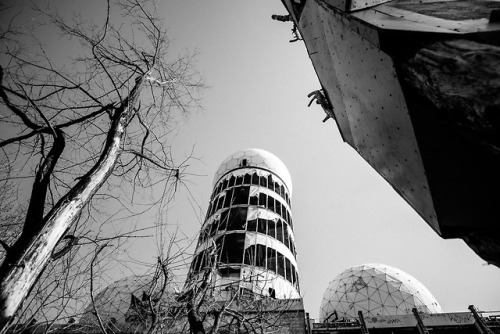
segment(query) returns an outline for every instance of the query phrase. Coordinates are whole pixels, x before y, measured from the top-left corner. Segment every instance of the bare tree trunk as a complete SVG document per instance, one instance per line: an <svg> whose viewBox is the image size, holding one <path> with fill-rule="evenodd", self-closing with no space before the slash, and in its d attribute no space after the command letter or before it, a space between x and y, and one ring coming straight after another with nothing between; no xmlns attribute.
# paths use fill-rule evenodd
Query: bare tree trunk
<svg viewBox="0 0 500 334"><path fill-rule="evenodd" d="M134 109L143 86L146 74L137 78L133 88L128 95L115 110L111 118L111 123L106 142L102 150L101 156L95 166L86 174L80 180L65 196L61 198L53 208L43 219L40 230L28 240L21 238L13 245L8 253L9 261L4 261L0 267L0 333L5 333L17 310L30 291L39 276L48 262L56 245L67 230L76 220L83 208L111 174L120 151L125 130L135 113Z"/></svg>

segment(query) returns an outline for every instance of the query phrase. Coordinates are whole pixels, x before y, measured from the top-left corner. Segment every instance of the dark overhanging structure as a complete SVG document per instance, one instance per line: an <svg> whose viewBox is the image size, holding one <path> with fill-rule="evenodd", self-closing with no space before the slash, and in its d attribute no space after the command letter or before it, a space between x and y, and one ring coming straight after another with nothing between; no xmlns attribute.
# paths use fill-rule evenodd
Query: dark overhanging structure
<svg viewBox="0 0 500 334"><path fill-rule="evenodd" d="M328 117L334 118L344 141L354 148L414 209L443 238L461 238L480 256L489 263L500 267L500 1L370 0L282 0L290 16L273 17L282 21L291 20L303 39L321 85L321 90L310 94L324 109Z"/></svg>

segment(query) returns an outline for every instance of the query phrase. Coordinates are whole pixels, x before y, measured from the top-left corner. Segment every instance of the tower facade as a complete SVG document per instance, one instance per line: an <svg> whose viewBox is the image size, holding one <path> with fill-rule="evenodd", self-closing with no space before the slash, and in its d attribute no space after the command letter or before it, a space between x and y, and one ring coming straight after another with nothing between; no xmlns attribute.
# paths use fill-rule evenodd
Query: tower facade
<svg viewBox="0 0 500 334"><path fill-rule="evenodd" d="M209 268L213 268L212 284L220 290L221 298L230 298L226 293L239 293L273 297L279 299L291 299L300 298L299 279L296 257L295 241L291 208L292 183L290 175L284 164L274 155L266 151L258 149L247 149L233 154L224 160L215 174L212 194L204 223L201 230L189 275L191 279L204 275Z"/></svg>

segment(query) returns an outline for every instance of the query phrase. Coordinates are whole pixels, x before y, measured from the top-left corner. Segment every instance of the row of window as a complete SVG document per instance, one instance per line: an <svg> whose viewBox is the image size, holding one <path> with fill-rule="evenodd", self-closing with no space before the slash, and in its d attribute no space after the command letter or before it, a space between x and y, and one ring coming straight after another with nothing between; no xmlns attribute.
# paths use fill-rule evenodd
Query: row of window
<svg viewBox="0 0 500 334"><path fill-rule="evenodd" d="M215 240L217 251L218 264L230 264L241 265L242 262L248 265L265 268L283 277L298 288L298 277L295 266L288 258L275 249L260 244L252 245L244 249L245 237L245 233L234 233L221 236ZM205 268L210 267L212 259L209 258L210 250L205 250L197 255L193 260L191 267L191 272L195 273L199 272ZM221 270L221 274L230 273L230 271Z"/></svg>
<svg viewBox="0 0 500 334"><path fill-rule="evenodd" d="M264 207L276 213L280 216L293 228L292 218L290 213L286 206L276 199L271 196L264 193L260 193L255 196L249 197L250 187L248 186L241 186L243 187L238 187L227 190L224 194L220 196L211 202L207 211L207 218L213 215L214 213L223 208L228 208L235 205L245 205L249 204Z"/></svg>
<svg viewBox="0 0 500 334"><path fill-rule="evenodd" d="M276 179L271 176L273 175L264 176L260 176L257 173L241 175L236 177L232 176L223 180L219 182L217 186L214 190L212 196L212 200L216 196L221 192L225 190L234 186L245 185L259 185L263 187L267 187L268 189L272 190L281 196L285 200L287 204L291 207L290 198L284 186L279 184Z"/></svg>
<svg viewBox="0 0 500 334"><path fill-rule="evenodd" d="M287 224L279 218L277 221L259 218L247 221L247 213L248 209L245 207L236 207L222 212L219 220L214 220L214 222L203 229L200 234L199 241L199 245L205 242L209 238L215 236L218 232L244 230L266 234L281 242L296 256L296 253L293 240L290 236Z"/></svg>

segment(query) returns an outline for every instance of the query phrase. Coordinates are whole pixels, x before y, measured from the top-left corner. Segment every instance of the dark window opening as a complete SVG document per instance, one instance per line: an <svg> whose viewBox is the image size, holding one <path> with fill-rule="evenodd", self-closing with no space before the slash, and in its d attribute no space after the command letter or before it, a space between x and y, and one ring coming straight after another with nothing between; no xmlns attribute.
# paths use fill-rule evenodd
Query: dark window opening
<svg viewBox="0 0 500 334"><path fill-rule="evenodd" d="M268 222L268 226L267 233L268 235L274 238L276 238L276 225L275 221L269 220Z"/></svg>
<svg viewBox="0 0 500 334"><path fill-rule="evenodd" d="M264 234L266 234L266 220L264 219L258 218L258 223L257 232Z"/></svg>
<svg viewBox="0 0 500 334"><path fill-rule="evenodd" d="M285 277L285 271L284 256L279 252L277 252L277 273L282 276Z"/></svg>
<svg viewBox="0 0 500 334"><path fill-rule="evenodd" d="M227 223L229 210L226 210L222 212L219 220L219 224L218 229L219 231L223 231L226 230L227 226Z"/></svg>
<svg viewBox="0 0 500 334"><path fill-rule="evenodd" d="M233 205L244 204L248 204L249 198L249 187L247 186L242 186L244 187L239 187L234 189L233 197L233 201L232 203Z"/></svg>
<svg viewBox="0 0 500 334"><path fill-rule="evenodd" d="M268 186L267 185L267 181L266 177L262 176L260 176L260 185L264 187Z"/></svg>
<svg viewBox="0 0 500 334"><path fill-rule="evenodd" d="M214 192L215 195L219 194L221 190L222 184L220 183L219 182Z"/></svg>
<svg viewBox="0 0 500 334"><path fill-rule="evenodd" d="M234 233L232 234L226 234L224 238L224 242L219 254L220 254L220 262L228 264L241 264L243 259L243 255L245 239L245 233Z"/></svg>
<svg viewBox="0 0 500 334"><path fill-rule="evenodd" d="M266 248L264 245L258 244L257 243L256 252L256 257L255 264L256 266L265 268L266 266Z"/></svg>
<svg viewBox="0 0 500 334"><path fill-rule="evenodd" d="M275 249L274 249L269 247L267 250L267 269L272 271L276 273L277 252Z"/></svg>
<svg viewBox="0 0 500 334"><path fill-rule="evenodd" d="M249 231L253 232L257 231L257 219L255 219L247 221L247 231Z"/></svg>
<svg viewBox="0 0 500 334"><path fill-rule="evenodd" d="M226 191L225 200L223 206L224 208L228 208L231 204L233 193L233 189L230 189Z"/></svg>
<svg viewBox="0 0 500 334"><path fill-rule="evenodd" d="M215 210L220 210L222 208L224 201L225 196L220 196L218 199L217 205L217 209Z"/></svg>
<svg viewBox="0 0 500 334"><path fill-rule="evenodd" d="M267 177L268 182L266 183L268 183L267 187L272 190L274 190L274 183L273 179L271 175L268 175L268 179Z"/></svg>
<svg viewBox="0 0 500 334"><path fill-rule="evenodd" d="M275 181L274 185L274 189L276 193L280 194L280 186L277 181L276 183Z"/></svg>
<svg viewBox="0 0 500 334"><path fill-rule="evenodd" d="M254 197L250 197L250 205L258 205L259 200L258 196L252 196Z"/></svg>
<svg viewBox="0 0 500 334"><path fill-rule="evenodd" d="M282 242L283 242L283 224L281 220L277 220L279 221L276 224L276 239Z"/></svg>
<svg viewBox="0 0 500 334"><path fill-rule="evenodd" d="M289 282L293 284L293 281L291 271L291 263L288 258L285 258L285 262L286 278Z"/></svg>
<svg viewBox="0 0 500 334"><path fill-rule="evenodd" d="M232 175L229 181L228 187L233 187L235 183L236 178L233 176Z"/></svg>
<svg viewBox="0 0 500 334"><path fill-rule="evenodd" d="M289 246L289 239L288 228L286 224L283 224L284 243L287 248L291 248Z"/></svg>
<svg viewBox="0 0 500 334"><path fill-rule="evenodd" d="M251 184L252 183L254 185L259 185L259 175L258 177L257 173L253 173L252 178Z"/></svg>
<svg viewBox="0 0 500 334"><path fill-rule="evenodd" d="M255 265L255 261L256 245L251 245L245 249L244 256L244 263L248 265Z"/></svg>
<svg viewBox="0 0 500 334"><path fill-rule="evenodd" d="M243 176L237 176L235 185L242 185L243 183Z"/></svg>
<svg viewBox="0 0 500 334"><path fill-rule="evenodd" d="M244 175L244 179L243 183L245 184L249 184L247 185L251 184L251 176L250 174L246 174Z"/></svg>
<svg viewBox="0 0 500 334"><path fill-rule="evenodd" d="M267 201L267 208L272 211L275 211L275 205L274 198L270 196L268 196Z"/></svg>
<svg viewBox="0 0 500 334"><path fill-rule="evenodd" d="M280 201L278 200L276 200L276 213L281 216L282 212L282 205Z"/></svg>
<svg viewBox="0 0 500 334"><path fill-rule="evenodd" d="M222 190L223 189L227 189L228 185L228 179L225 179L223 182Z"/></svg>
<svg viewBox="0 0 500 334"><path fill-rule="evenodd" d="M284 199L285 197L285 190L283 185L281 185L280 188L280 194Z"/></svg>
<svg viewBox="0 0 500 334"><path fill-rule="evenodd" d="M232 208L230 211L227 229L228 231L237 230L244 230L244 226L246 222L247 213L247 209L246 207L243 207L239 208Z"/></svg>
<svg viewBox="0 0 500 334"><path fill-rule="evenodd" d="M244 167L248 165L248 160L246 159L242 159L241 163L241 167L242 166Z"/></svg>
<svg viewBox="0 0 500 334"><path fill-rule="evenodd" d="M241 268L239 267L224 267L219 269L219 272L222 277L239 277L240 275Z"/></svg>
<svg viewBox="0 0 500 334"><path fill-rule="evenodd" d="M259 204L260 206L264 206L265 207L267 203L266 204L267 199L267 195L263 193L259 193Z"/></svg>

